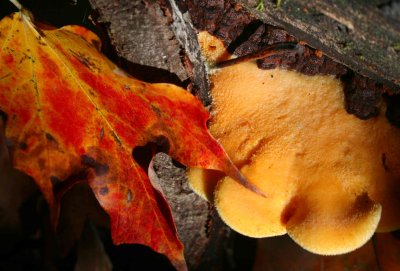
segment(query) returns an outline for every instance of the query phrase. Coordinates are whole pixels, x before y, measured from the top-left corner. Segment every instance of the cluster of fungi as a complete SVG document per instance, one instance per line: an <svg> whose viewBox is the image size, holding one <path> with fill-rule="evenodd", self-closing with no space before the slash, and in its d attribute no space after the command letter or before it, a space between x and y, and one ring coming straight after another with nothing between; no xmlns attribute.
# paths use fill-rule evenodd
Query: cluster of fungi
<svg viewBox="0 0 400 271"><path fill-rule="evenodd" d="M400 212L397 207L400 203L400 130L381 112L390 111L389 105L381 99L382 93L389 92L384 85L375 84L369 79L354 75L349 79L349 70L341 64L335 62L322 53L298 41L281 29L259 24L245 42L232 50L236 27L237 33L243 30L227 23L224 19L207 16L219 22L213 24L201 22L202 15L194 12L193 21L199 29L198 37L202 52L209 68L212 102L210 131L224 147L235 164L252 184L260 189L264 196L253 193L230 178L216 171L191 168L187 174L192 188L201 196L214 204L222 219L232 228L238 232L251 237L267 237L287 234L297 243L311 252L326 255L332 255L350 252L366 243L376 231L385 232L400 229ZM372 86L374 93L369 100L360 99L359 95ZM233 5L230 11L225 8L225 17L232 19L232 14L237 11ZM247 25L256 24L236 15L236 19ZM263 47L267 48L261 57L259 53Z"/></svg>

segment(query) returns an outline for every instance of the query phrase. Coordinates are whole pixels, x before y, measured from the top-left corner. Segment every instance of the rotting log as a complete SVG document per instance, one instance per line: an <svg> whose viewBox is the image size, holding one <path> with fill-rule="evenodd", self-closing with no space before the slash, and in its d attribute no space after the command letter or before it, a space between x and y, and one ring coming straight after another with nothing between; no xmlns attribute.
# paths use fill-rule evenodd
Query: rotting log
<svg viewBox="0 0 400 271"><path fill-rule="evenodd" d="M351 65L351 61L364 61L364 57L349 60L344 64L337 61L324 51L317 47L313 48L308 40L304 40L301 36L302 30L297 28L296 22L292 23L290 31L281 27L278 23L270 24L261 19L255 7L251 8L237 1L221 0L207 0L199 1L187 0L179 1L181 9L192 20L194 27L200 31L206 31L223 41L229 52L236 55L245 57L258 52L269 45L281 42L296 42L300 48L295 51L268 57L262 57L257 60L258 67L262 69L283 68L297 71L308 75L325 74L333 75L341 79L344 83L345 107L348 113L356 115L359 119L368 119L376 116L380 113L379 106L383 101L387 103L386 115L391 123L395 125L400 125L400 115L397 109L399 102L397 97L400 92L400 87L393 82L397 80L389 80L385 77L381 77L377 74L369 76L365 76ZM387 64L397 66L396 62ZM364 63L360 62L359 66L364 67ZM318 36L311 36L318 41ZM297 10L299 14L305 11ZM317 24L313 28L320 28ZM348 58L343 55L344 60Z"/></svg>
<svg viewBox="0 0 400 271"><path fill-rule="evenodd" d="M299 0L281 1L279 8L274 1L264 1L264 11L256 10L258 0L238 0L237 2L253 16L268 24L281 27L299 39L305 41L312 47L322 51L330 57L364 76L385 84L399 91L400 87L400 18L395 19L385 15L379 7L390 1L349 1L317 0L313 1Z"/></svg>

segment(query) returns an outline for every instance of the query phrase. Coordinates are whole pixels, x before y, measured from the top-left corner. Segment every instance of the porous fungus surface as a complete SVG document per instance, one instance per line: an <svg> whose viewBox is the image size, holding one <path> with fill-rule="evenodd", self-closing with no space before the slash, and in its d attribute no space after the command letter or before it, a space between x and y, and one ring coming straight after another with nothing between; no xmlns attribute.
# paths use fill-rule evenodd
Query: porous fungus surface
<svg viewBox="0 0 400 271"><path fill-rule="evenodd" d="M271 70L259 70L255 62L246 62L221 69L214 69L210 76L212 84L212 120L210 124L210 131L220 142L248 180L266 193L264 198L244 188L230 178L199 169L191 169L188 173L192 188L205 198L214 202L219 214L230 227L246 236L261 237L281 235L287 233L299 244L306 249L319 254L337 254L352 251L368 241L375 231L390 231L400 228L400 141L400 130L390 124L383 114L368 120L361 120L347 113L344 107L343 83L333 76L320 75L310 76L291 71L277 69ZM201 45L210 63L218 61L223 53L225 58L229 57L218 47L218 41L203 31L199 36ZM386 105L380 104L382 113Z"/></svg>

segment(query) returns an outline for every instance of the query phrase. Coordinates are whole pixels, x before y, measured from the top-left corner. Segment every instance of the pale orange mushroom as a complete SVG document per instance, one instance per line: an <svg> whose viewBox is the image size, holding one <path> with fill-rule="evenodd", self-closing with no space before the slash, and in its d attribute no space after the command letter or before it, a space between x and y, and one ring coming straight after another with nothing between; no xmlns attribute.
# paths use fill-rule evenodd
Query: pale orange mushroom
<svg viewBox="0 0 400 271"><path fill-rule="evenodd" d="M246 189L232 179L213 172L196 169L189 170L188 175L192 188L199 194L214 203L222 219L234 230L251 237L264 237L280 235L287 233L303 248L316 253L330 255L349 252L359 247L369 240L375 231L390 231L400 228L400 129L391 125L383 114L368 120L361 120L345 111L342 82L333 76L308 76L292 71L276 69L272 70L260 70L254 62L247 62L220 69L213 69L210 73L213 101L210 131L218 139L232 159L249 181L265 192L265 198ZM229 58L219 40L202 31L198 37L211 66L222 57ZM385 112L385 105L381 104L381 112Z"/></svg>

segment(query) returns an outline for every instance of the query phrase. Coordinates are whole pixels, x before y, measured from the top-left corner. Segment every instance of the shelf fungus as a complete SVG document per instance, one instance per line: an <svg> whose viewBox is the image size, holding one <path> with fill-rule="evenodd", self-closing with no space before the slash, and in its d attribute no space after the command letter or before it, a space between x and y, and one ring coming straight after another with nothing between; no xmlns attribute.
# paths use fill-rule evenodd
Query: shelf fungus
<svg viewBox="0 0 400 271"><path fill-rule="evenodd" d="M210 68L210 79L212 83L212 119L210 125L211 133L218 139L232 159L249 181L263 191L265 198L246 189L230 178L213 171L190 169L188 175L191 186L201 196L214 203L222 219L237 232L252 237L267 237L287 234L302 247L314 253L332 255L349 252L361 246L368 241L375 231L392 231L400 228L400 130L389 123L384 114L367 120L362 120L346 112L344 105L343 83L333 76L321 75L309 76L293 71L277 69L261 71L252 60L221 68ZM199 38L202 49L210 65L232 57L221 49L223 45L219 40L205 32L200 32ZM383 113L386 107L382 102L380 108Z"/></svg>

